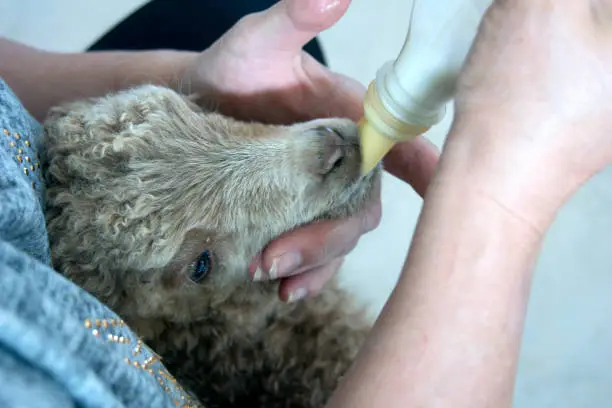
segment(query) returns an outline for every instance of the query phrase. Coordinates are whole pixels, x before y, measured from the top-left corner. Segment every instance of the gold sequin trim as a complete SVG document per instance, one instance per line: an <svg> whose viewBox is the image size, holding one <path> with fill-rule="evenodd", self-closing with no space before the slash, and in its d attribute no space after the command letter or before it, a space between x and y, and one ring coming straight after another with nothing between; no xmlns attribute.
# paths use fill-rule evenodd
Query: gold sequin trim
<svg viewBox="0 0 612 408"><path fill-rule="evenodd" d="M175 378L171 376L167 373L161 370L158 370L158 373L166 379L172 382L176 383L176 379Z"/></svg>
<svg viewBox="0 0 612 408"><path fill-rule="evenodd" d="M24 143L26 147L30 147L30 143L27 139L25 142L24 140Z"/></svg>
<svg viewBox="0 0 612 408"><path fill-rule="evenodd" d="M139 339L136 346L135 347L133 351L133 355L136 356L141 352L142 346L142 340Z"/></svg>
<svg viewBox="0 0 612 408"><path fill-rule="evenodd" d="M16 156L16 157L19 163L22 163L23 161L21 156L19 155Z"/></svg>
<svg viewBox="0 0 612 408"><path fill-rule="evenodd" d="M10 136L10 133L8 129L3 129L3 131L6 136Z"/></svg>
<svg viewBox="0 0 612 408"><path fill-rule="evenodd" d="M19 133L15 132L14 135L15 139L19 140L21 137Z"/></svg>
<svg viewBox="0 0 612 408"><path fill-rule="evenodd" d="M174 389L179 395L180 399L173 399L175 405L182 408L198 408L200 407L185 391L173 376L166 371L162 364L161 369L153 369L153 364L157 363L161 363L161 357L148 348L146 349L152 354L145 359L143 363L126 357L124 359L125 364L144 371L153 376L163 389L170 395ZM102 331L112 330L117 327L125 327L124 321L119 319L85 319L83 324L85 328L91 330L94 336L99 337ZM108 344L128 344L132 342L128 337L120 336L114 333L105 333L105 338ZM138 339L132 350L133 357L139 356L145 346L142 340Z"/></svg>
<svg viewBox="0 0 612 408"><path fill-rule="evenodd" d="M29 175L29 170L26 168L22 169L24 170L24 173L26 176Z"/></svg>

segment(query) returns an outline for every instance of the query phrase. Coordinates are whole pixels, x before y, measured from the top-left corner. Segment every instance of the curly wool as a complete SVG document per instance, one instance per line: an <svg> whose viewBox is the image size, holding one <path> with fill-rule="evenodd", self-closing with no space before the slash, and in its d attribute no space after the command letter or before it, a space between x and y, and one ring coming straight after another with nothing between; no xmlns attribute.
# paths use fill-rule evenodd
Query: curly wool
<svg viewBox="0 0 612 408"><path fill-rule="evenodd" d="M214 112L205 111L184 96L164 87L146 85L97 98L75 101L52 109L45 123L45 175L48 186L46 213L54 268L113 308L163 359L168 369L208 407L322 407L351 363L371 326L349 294L342 291L335 280L318 297L289 305L278 300L276 282L252 282L247 270L250 260L272 239L307 222L350 215L362 210L371 197L380 178L380 167L364 179L359 176L360 157L356 125L350 120L334 118L282 126L240 122ZM324 130L332 128L343 137L343 161L323 176L316 171L324 165L323 151L330 146ZM213 254L213 271L197 284L191 277L197 257L206 249Z"/></svg>

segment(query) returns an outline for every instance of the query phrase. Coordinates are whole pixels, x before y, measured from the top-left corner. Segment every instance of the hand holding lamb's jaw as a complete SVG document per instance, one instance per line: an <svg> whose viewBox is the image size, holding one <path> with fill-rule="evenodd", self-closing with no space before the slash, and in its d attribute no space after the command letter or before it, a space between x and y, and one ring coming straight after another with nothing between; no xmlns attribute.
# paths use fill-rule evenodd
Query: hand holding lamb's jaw
<svg viewBox="0 0 612 408"><path fill-rule="evenodd" d="M380 178L375 183L371 200L364 210L349 218L324 221L309 224L281 235L266 246L251 262L248 269L254 280L281 279L279 290L279 295L282 300L292 302L307 296L316 296L328 282L333 278L344 261L344 257L354 249L362 235L372 231L379 225L382 213L380 198Z"/></svg>

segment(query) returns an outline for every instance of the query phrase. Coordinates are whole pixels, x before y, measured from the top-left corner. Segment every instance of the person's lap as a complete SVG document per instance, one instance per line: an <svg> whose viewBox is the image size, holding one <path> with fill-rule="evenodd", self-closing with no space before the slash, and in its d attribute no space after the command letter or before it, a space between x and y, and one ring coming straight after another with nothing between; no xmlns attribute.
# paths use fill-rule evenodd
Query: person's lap
<svg viewBox="0 0 612 408"><path fill-rule="evenodd" d="M0 390L0 406L41 406L40 397L53 406L71 404L82 406L169 406L187 399L182 390L173 384L158 384L161 380L141 369L153 354L144 347L134 355L138 339L127 327L114 326L121 320L112 311L52 269L48 252L49 248L43 213L44 184L41 176L44 148L39 144L43 129L26 111L7 85L0 79L0 170L0 292ZM269 0L197 1L154 0L126 19L91 46L90 50L141 50L167 48L199 51L208 47L244 15L267 8L276 2ZM315 39L304 48L322 63L325 57ZM127 339L125 344L114 342L115 338ZM157 361L155 371L166 369Z"/></svg>

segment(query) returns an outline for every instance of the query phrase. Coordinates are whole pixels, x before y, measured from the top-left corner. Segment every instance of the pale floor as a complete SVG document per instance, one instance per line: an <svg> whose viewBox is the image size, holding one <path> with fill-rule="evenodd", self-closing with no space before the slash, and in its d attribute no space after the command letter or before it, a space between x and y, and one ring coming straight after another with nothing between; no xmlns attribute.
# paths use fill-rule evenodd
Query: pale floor
<svg viewBox="0 0 612 408"><path fill-rule="evenodd" d="M612 171L608 170L591 181L563 209L548 236L537 266L533 294L531 299L516 391L515 408L600 408L612 406L612 286L612 187ZM143 0L91 0L86 2L74 0L0 0L0 34L51 50L68 51L81 50L112 24L143 2ZM345 282L371 304L373 312L378 312L384 303L399 273L422 202L409 188L391 177L386 177L383 189L383 219L380 228L363 238L358 247L347 260L344 275ZM354 0L353 4L341 22L321 36L333 68L367 84L381 63L394 57L403 42L410 0L385 0L383 8L381 0ZM450 114L444 122L428 136L440 146L450 123Z"/></svg>

